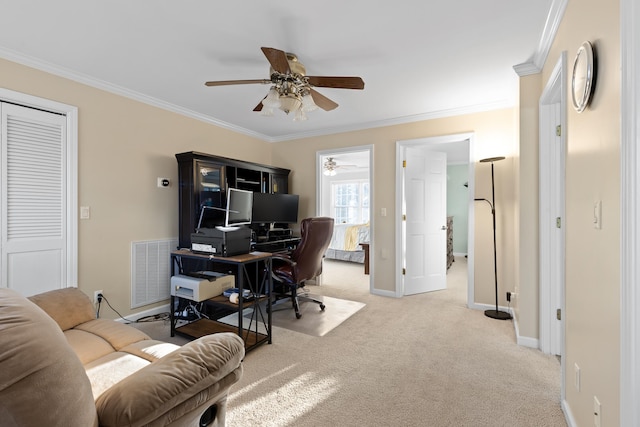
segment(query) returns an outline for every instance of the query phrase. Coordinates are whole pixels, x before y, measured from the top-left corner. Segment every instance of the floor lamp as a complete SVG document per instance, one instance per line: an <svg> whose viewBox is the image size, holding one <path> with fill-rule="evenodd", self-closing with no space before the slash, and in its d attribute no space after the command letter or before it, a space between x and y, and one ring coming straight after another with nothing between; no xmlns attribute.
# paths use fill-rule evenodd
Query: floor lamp
<svg viewBox="0 0 640 427"><path fill-rule="evenodd" d="M490 158L486 158L479 161L482 163L491 163L492 200L491 201L481 198L473 199L477 201L485 201L490 205L493 219L493 239L494 261L495 294L495 310L491 309L487 310L483 313L488 317L501 320L508 320L512 317L508 312L500 311L498 305L498 290L497 267L496 240L496 225L495 202L494 168L494 162L504 160L506 157L494 157Z"/></svg>

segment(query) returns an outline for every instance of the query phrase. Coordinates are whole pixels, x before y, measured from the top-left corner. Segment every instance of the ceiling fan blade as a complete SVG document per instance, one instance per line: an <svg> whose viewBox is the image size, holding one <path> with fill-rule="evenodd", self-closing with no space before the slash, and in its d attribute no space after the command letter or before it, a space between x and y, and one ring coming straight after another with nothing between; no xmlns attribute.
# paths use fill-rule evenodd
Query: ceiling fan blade
<svg viewBox="0 0 640 427"><path fill-rule="evenodd" d="M312 97L315 104L320 108L326 111L330 111L338 107L338 104L316 91L310 88L310 93Z"/></svg>
<svg viewBox="0 0 640 427"><path fill-rule="evenodd" d="M257 106L253 109L254 112L258 112L262 111L263 107L263 105L262 101L260 101ZM265 97L266 99L266 96ZM263 99L264 101L264 98Z"/></svg>
<svg viewBox="0 0 640 427"><path fill-rule="evenodd" d="M352 89L364 89L364 81L359 77L334 77L312 76L307 76L307 80L312 86L321 87L337 88Z"/></svg>
<svg viewBox="0 0 640 427"><path fill-rule="evenodd" d="M262 79L255 79L253 80L239 80L217 81L211 81L205 82L205 86L222 86L227 85L248 84L258 84L256 83L265 84L270 84L272 80Z"/></svg>
<svg viewBox="0 0 640 427"><path fill-rule="evenodd" d="M280 73L286 74L291 72L288 60L285 52L274 48L262 47L261 49L271 65L272 69Z"/></svg>

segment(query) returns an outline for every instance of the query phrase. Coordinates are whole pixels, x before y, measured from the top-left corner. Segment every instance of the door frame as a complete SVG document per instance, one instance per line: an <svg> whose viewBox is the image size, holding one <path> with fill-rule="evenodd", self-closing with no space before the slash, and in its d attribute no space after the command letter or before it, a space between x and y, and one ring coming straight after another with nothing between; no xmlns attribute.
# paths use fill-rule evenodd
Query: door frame
<svg viewBox="0 0 640 427"><path fill-rule="evenodd" d="M336 154L341 154L355 152L368 152L369 161L369 204L370 214L369 227L370 231L369 254L369 292L374 294L375 272L375 221L374 208L375 204L374 197L375 190L374 175L374 147L372 143L368 145L354 146L316 151L316 215L320 215L322 206L322 196L324 191L328 191L323 187L323 158ZM322 274L318 279L320 280L319 284L321 284Z"/></svg>
<svg viewBox="0 0 640 427"><path fill-rule="evenodd" d="M566 160L566 135L567 123L566 110L567 52L562 52L542 94L539 103L540 126L539 157L540 204L539 208L540 268L540 350L549 355L558 351L560 355L564 355L564 323L562 319L559 332L552 320L555 316L555 308L560 308L563 314L565 310L565 297L564 274L565 268L564 237L560 237L561 241L557 239L556 234L552 228L556 214L561 214L561 229L564 236L565 223L564 195ZM559 108L561 130L560 134L562 150L559 161L561 170L557 169L554 164L553 146L557 144L555 133L556 123L551 111ZM558 186L551 186L551 181L556 181ZM546 258L545 254L556 254ZM551 208L557 208L557 211L551 212ZM556 349L559 338L560 348ZM561 205L556 207L557 201Z"/></svg>
<svg viewBox="0 0 640 427"><path fill-rule="evenodd" d="M565 400L566 386L565 375L566 369L565 344L565 274L566 268L565 205L566 201L565 188L567 134L567 54L565 50L560 56L550 76L539 100L539 276L540 297L539 306L539 349L546 354L559 354L561 367L561 401ZM557 214L561 217L560 235L553 229ZM554 320L557 307L562 314L559 326ZM553 156L559 142L561 146L558 160ZM557 141L556 125L560 126L560 142ZM555 114L559 110L559 124ZM550 185L554 180L558 185Z"/></svg>
<svg viewBox="0 0 640 427"><path fill-rule="evenodd" d="M47 111L65 116L66 120L66 144L67 148L66 159L66 174L67 186L66 190L67 212L66 225L67 229L66 242L66 269L63 287L78 287L78 281L78 107L6 89L0 87L0 101L7 102L32 108Z"/></svg>
<svg viewBox="0 0 640 427"><path fill-rule="evenodd" d="M621 138L620 161L621 198L620 289L620 348L620 417L621 425L640 425L640 407L637 403L640 396L640 370L637 361L640 356L640 295L637 284L640 280L640 266L636 263L640 253L640 228L636 220L640 214L640 151L638 147L640 139L640 84L637 79L640 70L639 33L637 23L640 18L640 9L634 0L620 0L621 47Z"/></svg>
<svg viewBox="0 0 640 427"><path fill-rule="evenodd" d="M395 245L396 249L395 272L395 297L401 298L404 293L402 275L402 270L404 263L402 250L404 246L403 223L402 217L403 213L403 167L402 160L405 147L412 146L433 146L462 141L468 141L468 159L469 170L468 189L469 193L468 202L469 209L468 214L468 230L467 243L468 247L467 260L467 307L476 308L474 302L474 237L475 233L474 206L475 182L474 143L474 133L463 133L396 141L395 216Z"/></svg>

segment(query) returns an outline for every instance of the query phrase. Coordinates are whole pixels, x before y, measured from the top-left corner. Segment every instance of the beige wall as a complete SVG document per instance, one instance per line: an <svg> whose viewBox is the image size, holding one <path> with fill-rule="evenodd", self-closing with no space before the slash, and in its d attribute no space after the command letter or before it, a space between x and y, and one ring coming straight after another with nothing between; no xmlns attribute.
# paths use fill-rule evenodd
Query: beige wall
<svg viewBox="0 0 640 427"><path fill-rule="evenodd" d="M620 166L620 30L619 1L583 0L569 4L543 71L543 81L547 81L562 51L568 51L569 68L581 43L587 40L594 43L598 59L598 74L593 102L583 113L577 114L570 104L567 113L566 218L566 378L566 399L577 424L581 426L593 425L593 399L596 395L602 405L602 426L619 426L620 310L620 221ZM592 221L593 202L602 200L602 230L594 229ZM581 370L581 390L577 391L574 385L574 364L578 364Z"/></svg>
<svg viewBox="0 0 640 427"><path fill-rule="evenodd" d="M290 191L301 195L300 216L315 215L315 153L319 150L367 145L374 145L374 202L375 288L384 291L395 291L395 153L397 141L470 132L474 134L474 159L503 155L508 159L495 165L496 187L499 297L501 305L505 305L505 292L514 290L516 279L515 223L517 201L514 176L517 148L517 109L506 109L286 142L271 144L192 119L11 62L0 60L1 85L9 89L77 106L79 111L79 206L91 206L91 219L79 222L79 287L89 295L101 288L112 305L125 315L130 313L130 242L177 237L177 166L174 153L192 150L290 168ZM476 205L475 246L475 303L494 304L491 212L483 202ZM490 165L476 163L476 197L491 198ZM157 189L156 177L169 177L174 183L169 189ZM387 208L388 216L382 218L379 214L381 207ZM103 315L116 317L107 310ZM152 305L133 311L151 309Z"/></svg>
<svg viewBox="0 0 640 427"><path fill-rule="evenodd" d="M500 304L506 304L504 296L507 290L513 290L515 254L514 247L515 188L513 176L516 136L517 113L514 108L453 117L305 139L275 143L273 150L273 160L292 170L291 191L301 195L301 216L315 215L315 198L316 182L315 155L317 151L368 145L374 145L374 181L373 185L374 203L371 215L375 215L373 235L375 247L374 259L375 275L374 288L383 291L395 291L395 197L396 141L470 132L474 133L474 159L504 155L506 160L495 164L498 258L500 293ZM484 202L476 204L475 244L475 303L494 304L495 298L493 273L492 222L490 210ZM476 197L491 198L490 164L477 164L475 169ZM384 218L380 214L381 208L386 208L388 215Z"/></svg>
<svg viewBox="0 0 640 427"><path fill-rule="evenodd" d="M517 190L517 223L516 227L517 251L516 295L513 299L514 313L518 323L520 336L539 338L539 205L538 201L539 187L539 130L538 101L542 89L541 74L520 78L519 147L515 174Z"/></svg>
<svg viewBox="0 0 640 427"><path fill-rule="evenodd" d="M131 242L136 241L177 238L178 222L177 163L175 153L194 150L263 163L271 163L271 147L267 143L247 137L189 118L7 61L0 59L0 85L8 89L72 105L78 107L79 123L78 140L79 188L78 205L91 207L91 219L79 221L79 288L89 295L93 295L94 290L102 289L112 306L125 316L130 313L130 254ZM156 177L168 177L173 183L168 189L158 189L156 183ZM118 317L104 306L102 312L105 317Z"/></svg>

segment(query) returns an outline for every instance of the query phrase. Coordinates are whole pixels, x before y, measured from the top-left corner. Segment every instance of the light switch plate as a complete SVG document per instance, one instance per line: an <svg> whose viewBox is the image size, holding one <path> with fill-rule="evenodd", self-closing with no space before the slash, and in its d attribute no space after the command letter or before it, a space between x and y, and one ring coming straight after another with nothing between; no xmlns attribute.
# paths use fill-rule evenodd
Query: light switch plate
<svg viewBox="0 0 640 427"><path fill-rule="evenodd" d="M598 200L598 201L594 202L593 211L593 220L594 228L599 229L603 228L602 227L602 202Z"/></svg>
<svg viewBox="0 0 640 427"><path fill-rule="evenodd" d="M88 206L81 206L80 209L80 219L90 219L90 207Z"/></svg>

